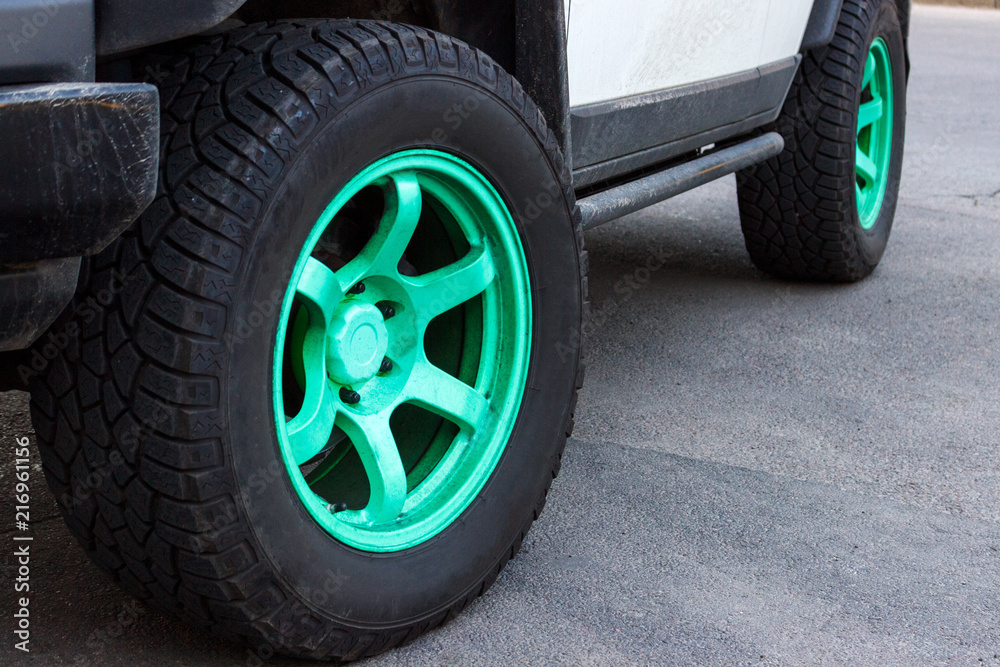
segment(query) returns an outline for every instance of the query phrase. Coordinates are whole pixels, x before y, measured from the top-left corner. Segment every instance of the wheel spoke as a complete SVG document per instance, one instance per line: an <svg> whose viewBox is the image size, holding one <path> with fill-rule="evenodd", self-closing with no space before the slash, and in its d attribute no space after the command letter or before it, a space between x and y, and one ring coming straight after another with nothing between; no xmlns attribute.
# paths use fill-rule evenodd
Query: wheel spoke
<svg viewBox="0 0 1000 667"><path fill-rule="evenodd" d="M370 487L370 496L368 505L362 512L365 521L372 523L385 523L395 520L401 513L406 499L407 489L406 475L393 434L390 429L387 415L383 413L367 416L352 414L345 411L340 413L344 417L339 423L352 442L364 466Z"/></svg>
<svg viewBox="0 0 1000 667"><path fill-rule="evenodd" d="M471 250L464 258L450 265L416 278L407 278L406 282L415 307L424 326L437 316L473 298L483 292L495 278L495 268L489 252L484 245Z"/></svg>
<svg viewBox="0 0 1000 667"><path fill-rule="evenodd" d="M325 448L330 438L335 421L336 411L326 376L324 352L325 340L324 328L311 326L303 343L303 356L306 385L303 404L298 414L286 424L286 431L293 458L297 465L301 465L308 461Z"/></svg>
<svg viewBox="0 0 1000 667"><path fill-rule="evenodd" d="M344 291L334 272L321 262L313 257L309 257L296 287L297 294L305 304L310 316L311 322L322 321L324 330L331 320L334 310L344 297Z"/></svg>
<svg viewBox="0 0 1000 667"><path fill-rule="evenodd" d="M273 350L271 395L282 457L295 494L308 515L333 540L365 557L384 560L443 536L478 498L494 474L514 431L528 379L534 312L525 248L509 207L490 178L465 160L431 148L413 147L375 160L341 187L316 220L307 239L295 255L297 276L285 292ZM437 324L458 326L457 332L437 332Z"/></svg>
<svg viewBox="0 0 1000 667"><path fill-rule="evenodd" d="M862 204L863 194L861 188L859 184L855 183L856 204L859 208L862 208Z"/></svg>
<svg viewBox="0 0 1000 667"><path fill-rule="evenodd" d="M345 284L352 285L369 275L378 274L396 277L399 262L413 235L420 217L422 206L421 188L415 175L411 172L400 172L390 176L390 185L385 189L386 199L386 209L375 234L357 257L352 260L340 271Z"/></svg>
<svg viewBox="0 0 1000 667"><path fill-rule="evenodd" d="M296 416L286 424L286 431L293 459L297 465L302 465L326 447L333 429L336 413L326 375L326 333L335 308L345 295L333 271L317 259L309 257L296 286L296 294L303 304L308 314L308 326L302 342L301 356L302 372L305 382L305 394L301 408Z"/></svg>
<svg viewBox="0 0 1000 667"><path fill-rule="evenodd" d="M865 128L882 118L883 114L883 103L881 97L875 97L872 101L862 104L859 109L859 114L857 127L859 133Z"/></svg>
<svg viewBox="0 0 1000 667"><path fill-rule="evenodd" d="M866 60L862 84L862 90L868 87L875 73L876 63L875 57L873 53L869 52Z"/></svg>
<svg viewBox="0 0 1000 667"><path fill-rule="evenodd" d="M489 409L489 403L483 395L468 385L426 361L416 363L405 390L409 399L430 411L454 422L462 429L473 433L478 430Z"/></svg>
<svg viewBox="0 0 1000 667"><path fill-rule="evenodd" d="M872 185L876 182L877 168L873 160L858 147L856 150L856 172L865 182L866 188Z"/></svg>

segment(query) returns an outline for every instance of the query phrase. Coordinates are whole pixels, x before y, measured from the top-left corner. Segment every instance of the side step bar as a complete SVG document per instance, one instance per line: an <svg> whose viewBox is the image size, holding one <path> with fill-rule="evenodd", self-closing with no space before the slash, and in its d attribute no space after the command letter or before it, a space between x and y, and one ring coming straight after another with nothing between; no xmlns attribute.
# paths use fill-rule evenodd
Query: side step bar
<svg viewBox="0 0 1000 667"><path fill-rule="evenodd" d="M583 229L590 229L637 211L714 180L761 162L779 154L784 148L784 140L778 133L772 132L739 144L712 153L705 156L582 199L578 203L583 216Z"/></svg>

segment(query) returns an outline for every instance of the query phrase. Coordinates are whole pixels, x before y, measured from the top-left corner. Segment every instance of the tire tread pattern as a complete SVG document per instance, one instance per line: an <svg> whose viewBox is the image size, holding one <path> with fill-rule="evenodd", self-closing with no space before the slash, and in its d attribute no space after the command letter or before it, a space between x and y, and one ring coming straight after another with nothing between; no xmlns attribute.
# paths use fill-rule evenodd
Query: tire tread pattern
<svg viewBox="0 0 1000 667"><path fill-rule="evenodd" d="M253 237L255 220L288 163L322 123L363 91L389 80L432 72L466 79L488 88L520 113L551 160L571 209L582 272L583 330L586 317L586 253L569 172L539 110L516 81L484 54L455 39L421 28L373 21L299 21L252 25L219 35L185 41L173 54L146 56L145 78L159 85L162 105L161 174L157 199L129 231L86 265L67 320L81 320L82 332L32 385L32 412L47 478L71 530L93 561L128 591L162 611L220 635L298 657L356 659L398 646L451 619L495 581L544 506L547 486L515 538L484 578L448 609L405 628L375 632L340 626L291 593L257 552L240 510L221 438L224 431L219 389L226 351L226 318L237 289L240 258ZM563 430L571 435L576 391ZM562 446L551 464L553 479L559 470ZM581 362L576 390L584 380Z"/></svg>
<svg viewBox="0 0 1000 667"><path fill-rule="evenodd" d="M881 257L868 257L857 242L854 188L858 72L862 71L867 54L866 35L880 4L869 0L845 0L834 38L829 46L808 51L804 56L775 128L786 140L783 153L737 175L738 201L746 247L754 263L762 270L780 278L824 282L854 282L871 274Z"/></svg>

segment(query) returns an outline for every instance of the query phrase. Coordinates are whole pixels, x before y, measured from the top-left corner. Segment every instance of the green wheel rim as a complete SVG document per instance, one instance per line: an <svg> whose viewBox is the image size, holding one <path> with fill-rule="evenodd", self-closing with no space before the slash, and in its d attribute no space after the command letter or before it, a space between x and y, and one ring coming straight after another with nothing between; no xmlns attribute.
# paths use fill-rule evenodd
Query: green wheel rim
<svg viewBox="0 0 1000 667"><path fill-rule="evenodd" d="M893 117L893 88L891 62L888 47L883 38L877 37L871 46L865 64L862 82L861 100L858 114L856 156L856 199L861 227L867 230L874 226L880 213L886 190L892 151Z"/></svg>
<svg viewBox="0 0 1000 667"><path fill-rule="evenodd" d="M493 186L471 164L436 150L409 150L383 158L354 177L324 211L311 232L296 263L282 305L274 352L273 391L277 432L284 461L296 493L315 520L337 540L371 553L397 551L422 543L446 529L477 497L497 466L513 428L523 395L531 343L531 299L525 254L509 210ZM343 238L357 237L357 220L367 215L373 220L370 234L345 256Z"/></svg>

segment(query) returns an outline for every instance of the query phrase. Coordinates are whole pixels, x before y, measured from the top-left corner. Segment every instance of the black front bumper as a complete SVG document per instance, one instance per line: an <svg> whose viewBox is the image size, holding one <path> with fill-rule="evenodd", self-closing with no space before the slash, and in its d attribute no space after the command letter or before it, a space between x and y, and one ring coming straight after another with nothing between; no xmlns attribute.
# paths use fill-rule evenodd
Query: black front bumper
<svg viewBox="0 0 1000 667"><path fill-rule="evenodd" d="M64 260L98 253L112 241L150 204L155 194L158 169L159 125L158 91L153 86L142 84L96 84L74 83L21 86L0 88L0 277L0 351L27 348L51 323L72 296L78 263Z"/></svg>

